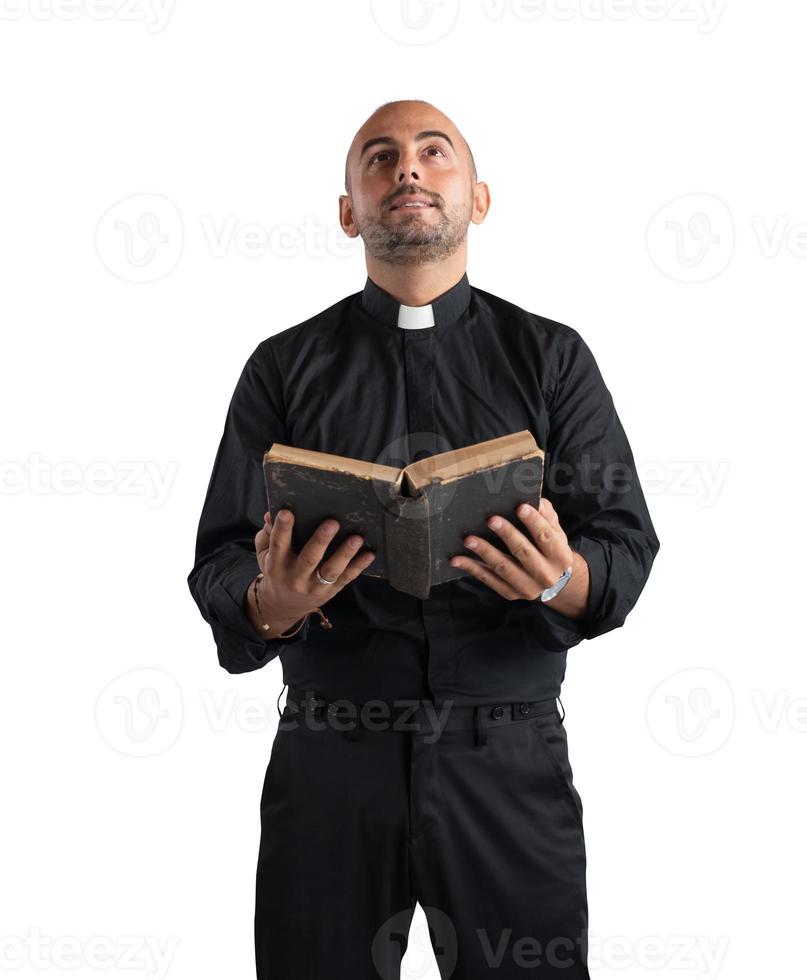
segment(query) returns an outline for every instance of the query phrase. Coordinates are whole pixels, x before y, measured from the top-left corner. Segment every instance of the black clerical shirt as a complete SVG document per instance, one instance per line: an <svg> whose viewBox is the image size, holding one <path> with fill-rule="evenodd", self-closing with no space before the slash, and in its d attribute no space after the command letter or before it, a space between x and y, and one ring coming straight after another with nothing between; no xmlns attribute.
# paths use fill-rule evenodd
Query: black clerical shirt
<svg viewBox="0 0 807 980"><path fill-rule="evenodd" d="M232 396L199 523L194 567L187 578L191 593L213 634L221 666L233 673L253 670L280 656L284 683L329 697L355 700L423 698L466 704L551 698L560 694L568 648L621 626L640 595L659 547L623 427L590 349L575 329L524 310L469 283L467 274L432 303L433 325L411 329L397 325L400 304L368 277L363 289L309 319L261 341L247 360ZM413 597L363 573L322 606L334 628L323 629L316 615L291 639L262 640L246 615L246 589L259 570L253 542L268 507L262 471L262 455L275 442L400 467L428 455L458 448L528 428L546 454L543 494L552 502L572 548L586 558L591 579L585 618L570 618L536 599L507 600L469 573L433 589L427 601ZM525 535L530 536L515 514L505 514Z"/></svg>

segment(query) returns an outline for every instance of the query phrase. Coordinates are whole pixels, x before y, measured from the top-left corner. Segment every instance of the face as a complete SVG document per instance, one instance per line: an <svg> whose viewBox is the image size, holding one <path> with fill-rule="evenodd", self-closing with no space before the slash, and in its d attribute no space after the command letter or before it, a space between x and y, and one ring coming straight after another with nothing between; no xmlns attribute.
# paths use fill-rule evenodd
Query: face
<svg viewBox="0 0 807 980"><path fill-rule="evenodd" d="M474 180L470 161L462 136L447 117L432 107L418 103L399 103L382 109L368 120L353 139L348 158L349 194L340 197L340 219L344 230L351 237L361 234L368 252L377 259L396 264L413 264L438 261L455 252L465 240L469 223L482 221L486 209L485 186Z"/></svg>

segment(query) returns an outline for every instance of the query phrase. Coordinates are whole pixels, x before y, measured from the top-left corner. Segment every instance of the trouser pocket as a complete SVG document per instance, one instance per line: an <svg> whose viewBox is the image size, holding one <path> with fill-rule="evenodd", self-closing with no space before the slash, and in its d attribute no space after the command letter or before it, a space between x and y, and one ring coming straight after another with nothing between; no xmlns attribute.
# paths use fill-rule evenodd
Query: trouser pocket
<svg viewBox="0 0 807 980"><path fill-rule="evenodd" d="M555 772L558 791L566 800L571 808L581 830L583 825L583 807L581 798L573 782L573 774L568 755L567 733L559 714L554 712L536 718L529 722L530 729L540 750Z"/></svg>

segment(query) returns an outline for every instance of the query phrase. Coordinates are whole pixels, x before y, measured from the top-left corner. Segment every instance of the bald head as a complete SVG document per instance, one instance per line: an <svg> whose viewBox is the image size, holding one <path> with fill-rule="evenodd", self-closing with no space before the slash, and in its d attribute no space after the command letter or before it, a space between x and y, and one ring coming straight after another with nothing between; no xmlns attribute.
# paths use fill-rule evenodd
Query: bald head
<svg viewBox="0 0 807 980"><path fill-rule="evenodd" d="M351 172L360 161L363 150L371 140L378 140L380 145L391 140L390 135L385 129L385 125L397 121L408 121L417 119L417 124L424 132L444 134L457 153L463 153L467 160L470 179L475 182L477 178L476 165L469 145L452 121L443 113L430 103L424 100L398 100L385 103L376 109L357 132L352 141L347 154L345 166L345 192L351 194Z"/></svg>

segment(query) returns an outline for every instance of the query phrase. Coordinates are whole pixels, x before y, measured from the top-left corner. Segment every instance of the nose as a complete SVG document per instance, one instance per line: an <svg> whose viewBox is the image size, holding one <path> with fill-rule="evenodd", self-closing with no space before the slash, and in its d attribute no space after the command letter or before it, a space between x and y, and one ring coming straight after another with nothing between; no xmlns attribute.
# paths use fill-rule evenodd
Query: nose
<svg viewBox="0 0 807 980"><path fill-rule="evenodd" d="M401 153L398 171L398 179L399 183L409 178L415 180L419 180L419 175L416 166L416 155L413 150Z"/></svg>

